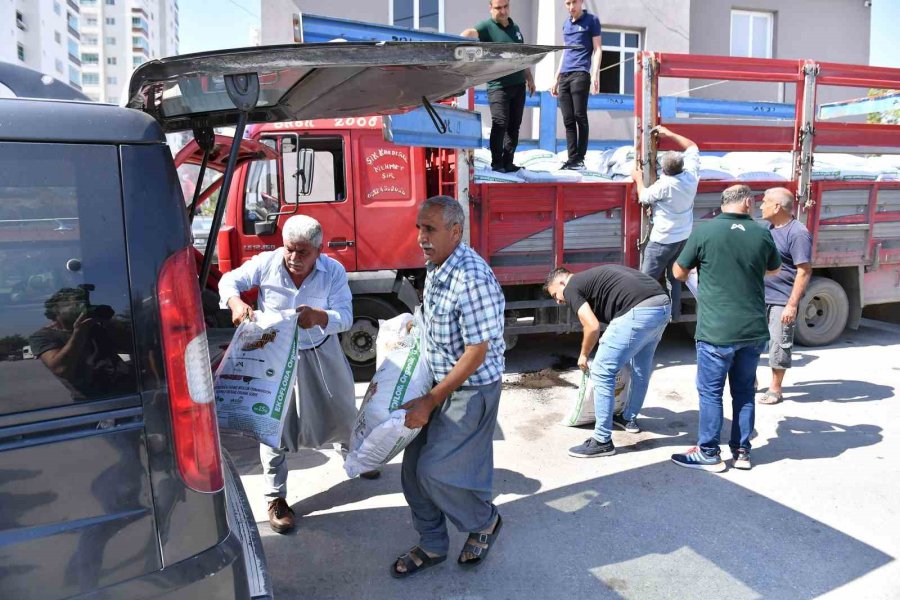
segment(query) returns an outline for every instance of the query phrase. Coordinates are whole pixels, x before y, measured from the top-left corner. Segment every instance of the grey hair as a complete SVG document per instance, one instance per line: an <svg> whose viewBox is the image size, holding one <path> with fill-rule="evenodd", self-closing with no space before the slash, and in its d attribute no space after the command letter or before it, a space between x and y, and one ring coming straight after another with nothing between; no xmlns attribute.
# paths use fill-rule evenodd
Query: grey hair
<svg viewBox="0 0 900 600"><path fill-rule="evenodd" d="M753 199L752 190L747 185L735 185L726 189L722 192L721 201L722 206L734 204Z"/></svg>
<svg viewBox="0 0 900 600"><path fill-rule="evenodd" d="M443 195L438 195L426 199L419 208L419 214L432 208L441 208L443 219L445 226L449 229L458 224L463 228L465 224L465 215L462 207L457 200L449 196Z"/></svg>
<svg viewBox="0 0 900 600"><path fill-rule="evenodd" d="M788 189L781 187L767 189L765 194L772 197L780 206L783 211L788 214L793 214L793 207L795 199L793 194Z"/></svg>
<svg viewBox="0 0 900 600"><path fill-rule="evenodd" d="M683 172L683 153L670 151L665 153L661 160L661 166L663 174L670 176L674 176Z"/></svg>
<svg viewBox="0 0 900 600"><path fill-rule="evenodd" d="M306 242L317 248L322 245L323 234L321 225L317 220L305 215L295 215L286 220L282 230L282 237L285 245L293 243L297 243Z"/></svg>

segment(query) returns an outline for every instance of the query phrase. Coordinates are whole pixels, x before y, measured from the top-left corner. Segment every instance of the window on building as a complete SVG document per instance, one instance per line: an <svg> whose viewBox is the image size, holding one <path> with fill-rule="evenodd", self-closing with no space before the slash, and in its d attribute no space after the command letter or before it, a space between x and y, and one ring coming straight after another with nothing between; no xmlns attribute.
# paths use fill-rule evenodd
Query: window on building
<svg viewBox="0 0 900 600"><path fill-rule="evenodd" d="M17 43L17 55L19 60L21 61L25 61L25 52L24 47L21 43Z"/></svg>
<svg viewBox="0 0 900 600"><path fill-rule="evenodd" d="M601 35L602 52L601 56L600 93L625 94L634 94L634 71L636 57L641 48L641 34L637 32L624 30L609 30L603 29Z"/></svg>
<svg viewBox="0 0 900 600"><path fill-rule="evenodd" d="M134 56L133 59L133 63L134 67L136 67L146 62L146 58L139 56Z"/></svg>
<svg viewBox="0 0 900 600"><path fill-rule="evenodd" d="M70 57L76 60L80 60L79 57L80 53L78 43L74 40L70 38L68 41L68 53Z"/></svg>
<svg viewBox="0 0 900 600"><path fill-rule="evenodd" d="M85 46L97 46L98 42L98 37L94 34L86 34L81 37L82 45Z"/></svg>
<svg viewBox="0 0 900 600"><path fill-rule="evenodd" d="M69 68L69 83L80 90L82 83L80 70L72 65L70 63Z"/></svg>
<svg viewBox="0 0 900 600"><path fill-rule="evenodd" d="M99 55L96 53L82 53L81 56L82 63L86 65L93 65L98 64L99 60Z"/></svg>
<svg viewBox="0 0 900 600"><path fill-rule="evenodd" d="M80 0L80 5L83 6L96 6L97 2L97 0Z"/></svg>
<svg viewBox="0 0 900 600"><path fill-rule="evenodd" d="M108 57L106 60L106 64L109 65L116 65L117 63L117 58L115 57Z"/></svg>
<svg viewBox="0 0 900 600"><path fill-rule="evenodd" d="M112 36L109 36L105 37L105 43L108 45L115 45L116 43L116 38Z"/></svg>
<svg viewBox="0 0 900 600"><path fill-rule="evenodd" d="M54 32L54 39L57 44L61 44L61 34L58 32Z"/></svg>
<svg viewBox="0 0 900 600"><path fill-rule="evenodd" d="M115 76L108 76L106 79L106 83L110 85L114 85L117 84L117 77Z"/></svg>
<svg viewBox="0 0 900 600"><path fill-rule="evenodd" d="M110 6L115 5L115 0L105 0L105 4Z"/></svg>
<svg viewBox="0 0 900 600"><path fill-rule="evenodd" d="M92 85L99 85L99 74L86 72L83 75L83 82L85 86Z"/></svg>
<svg viewBox="0 0 900 600"><path fill-rule="evenodd" d="M67 15L67 20L68 28L72 31L77 32L79 27L79 23L78 16L70 12Z"/></svg>
<svg viewBox="0 0 900 600"><path fill-rule="evenodd" d="M58 74L62 75L64 72L64 66L62 61L56 58L55 63L55 68Z"/></svg>
<svg viewBox="0 0 900 600"><path fill-rule="evenodd" d="M85 19L85 26L90 27L96 27L98 24L98 18L95 16L86 16Z"/></svg>
<svg viewBox="0 0 900 600"><path fill-rule="evenodd" d="M443 16L444 0L391 0L391 22L396 26L417 29L437 31L443 31Z"/></svg>
<svg viewBox="0 0 900 600"><path fill-rule="evenodd" d="M769 58L773 57L773 35L774 13L737 10L731 10L731 30L730 55L741 57Z"/></svg>
<svg viewBox="0 0 900 600"><path fill-rule="evenodd" d="M26 28L24 17L23 13L19 11L16 11L16 24L19 29L24 31Z"/></svg>
<svg viewBox="0 0 900 600"><path fill-rule="evenodd" d="M61 6L58 1L54 1L53 6L54 13L58 15L61 15Z"/></svg>
<svg viewBox="0 0 900 600"><path fill-rule="evenodd" d="M149 54L150 50L149 43L146 38L138 36L133 36L132 41L133 48L142 50Z"/></svg>
<svg viewBox="0 0 900 600"><path fill-rule="evenodd" d="M108 25L115 25L115 18L111 17L107 17L106 19L105 17L105 24Z"/></svg>

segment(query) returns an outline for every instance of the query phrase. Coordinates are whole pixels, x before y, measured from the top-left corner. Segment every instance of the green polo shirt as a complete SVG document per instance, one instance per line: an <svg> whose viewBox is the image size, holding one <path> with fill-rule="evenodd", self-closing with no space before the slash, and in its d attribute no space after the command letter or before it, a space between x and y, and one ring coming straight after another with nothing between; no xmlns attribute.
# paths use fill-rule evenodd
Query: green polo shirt
<svg viewBox="0 0 900 600"><path fill-rule="evenodd" d="M523 37L517 25L516 25L510 17L508 26L504 27L491 19L485 20L475 25L475 28L478 33L479 41L484 42L507 43L524 43ZM490 80L487 84L488 89L496 89L504 87L510 87L525 84L525 74L523 70L494 80Z"/></svg>
<svg viewBox="0 0 900 600"><path fill-rule="evenodd" d="M690 236L677 262L684 269L698 268L699 279L697 323L695 339L716 345L731 345L749 342L761 342L769 339L766 312L764 279L766 271L775 269L781 265L780 255L769 230L760 226L747 214L723 213L712 220L699 224Z"/></svg>

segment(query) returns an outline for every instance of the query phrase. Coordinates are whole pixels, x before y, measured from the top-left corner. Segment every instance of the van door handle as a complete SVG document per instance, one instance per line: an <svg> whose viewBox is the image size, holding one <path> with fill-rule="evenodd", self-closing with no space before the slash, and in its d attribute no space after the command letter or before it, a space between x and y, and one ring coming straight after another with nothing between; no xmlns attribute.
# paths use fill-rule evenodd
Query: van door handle
<svg viewBox="0 0 900 600"><path fill-rule="evenodd" d="M355 241L351 240L345 241L330 241L327 246L330 248L353 247L355 245Z"/></svg>

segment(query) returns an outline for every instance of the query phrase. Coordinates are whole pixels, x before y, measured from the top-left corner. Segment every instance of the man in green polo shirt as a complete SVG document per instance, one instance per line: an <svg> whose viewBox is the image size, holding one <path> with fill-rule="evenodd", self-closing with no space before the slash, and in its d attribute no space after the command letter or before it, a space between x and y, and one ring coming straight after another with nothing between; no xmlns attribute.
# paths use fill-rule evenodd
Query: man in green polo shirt
<svg viewBox="0 0 900 600"><path fill-rule="evenodd" d="M719 441L723 418L722 396L727 377L732 397L732 426L729 444L735 469L750 469L750 439L755 419L754 384L759 358L769 338L766 310L764 276L778 274L781 266L780 254L769 231L756 223L750 215L754 201L750 187L735 184L722 193L721 215L699 225L691 235L673 267L673 273L680 281L686 281L691 269L698 268L699 283L696 337L697 363L697 386L700 399L698 445L686 452L672 455L673 462L684 467L720 472L726 468L720 456Z"/></svg>
<svg viewBox="0 0 900 600"><path fill-rule="evenodd" d="M536 90L531 70L526 69L488 82L488 96L492 121L490 144L493 171L509 173L515 172L522 168L514 165L513 158L518 142L520 127L524 110L526 86L530 96ZM509 16L509 0L489 0L491 18L478 23L475 27L462 32L462 36L476 38L482 42L511 43L523 43L524 39L518 27Z"/></svg>

